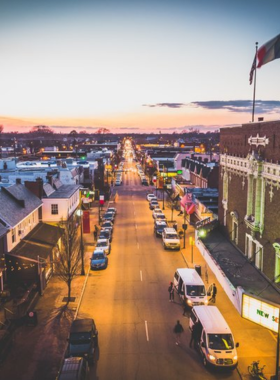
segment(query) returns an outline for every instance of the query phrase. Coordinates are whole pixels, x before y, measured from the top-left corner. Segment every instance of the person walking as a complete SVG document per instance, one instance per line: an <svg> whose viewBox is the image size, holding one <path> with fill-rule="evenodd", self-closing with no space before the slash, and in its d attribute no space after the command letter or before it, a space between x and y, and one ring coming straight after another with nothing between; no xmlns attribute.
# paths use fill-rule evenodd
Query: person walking
<svg viewBox="0 0 280 380"><path fill-rule="evenodd" d="M181 343L181 336L182 332L184 332L183 326L181 324L179 320L178 319L176 324L177 325L175 325L173 330L175 334L176 338L176 345L180 345Z"/></svg>
<svg viewBox="0 0 280 380"><path fill-rule="evenodd" d="M200 323L196 322L195 323L192 328L191 333L191 338L190 343L189 345L191 349L192 347L192 343L194 343L194 348L196 348L198 344L199 340L199 339L201 336L201 327Z"/></svg>
<svg viewBox="0 0 280 380"><path fill-rule="evenodd" d="M187 317L189 309L189 307L186 301L185 301L183 305L183 314L181 314L185 317Z"/></svg>
<svg viewBox="0 0 280 380"><path fill-rule="evenodd" d="M95 224L95 228L93 233L94 237L94 241L97 241L98 229L96 225Z"/></svg>
<svg viewBox="0 0 280 380"><path fill-rule="evenodd" d="M210 297L209 302L212 301L214 304L216 300L217 291L217 288L214 282L212 286L211 299Z"/></svg>
<svg viewBox="0 0 280 380"><path fill-rule="evenodd" d="M169 296L169 302L174 302L174 285L171 281L170 284L168 288Z"/></svg>

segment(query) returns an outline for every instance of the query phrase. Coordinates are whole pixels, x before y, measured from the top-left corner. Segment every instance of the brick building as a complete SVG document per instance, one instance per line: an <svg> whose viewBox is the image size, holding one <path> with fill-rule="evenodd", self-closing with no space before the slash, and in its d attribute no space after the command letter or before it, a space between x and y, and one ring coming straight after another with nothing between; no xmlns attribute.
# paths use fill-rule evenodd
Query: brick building
<svg viewBox="0 0 280 380"><path fill-rule="evenodd" d="M280 161L280 121L273 121L269 122L260 122L245 124L239 127L221 129L220 140L220 166L219 187L220 191L219 206L219 219L227 232L230 238L248 258L267 278L280 285Z"/></svg>

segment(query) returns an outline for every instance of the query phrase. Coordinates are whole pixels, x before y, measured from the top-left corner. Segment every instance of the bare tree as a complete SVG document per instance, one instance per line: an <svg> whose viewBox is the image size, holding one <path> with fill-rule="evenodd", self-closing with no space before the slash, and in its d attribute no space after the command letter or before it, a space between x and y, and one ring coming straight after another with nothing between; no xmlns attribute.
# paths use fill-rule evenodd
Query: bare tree
<svg viewBox="0 0 280 380"><path fill-rule="evenodd" d="M71 285L74 278L80 274L81 266L80 239L78 226L79 224L77 218L73 217L65 222L63 221L58 224L60 227L64 229L64 233L61 239L61 247L59 250L57 263L56 270L56 275L63 281L67 284L68 290L67 304L69 303L71 295Z"/></svg>

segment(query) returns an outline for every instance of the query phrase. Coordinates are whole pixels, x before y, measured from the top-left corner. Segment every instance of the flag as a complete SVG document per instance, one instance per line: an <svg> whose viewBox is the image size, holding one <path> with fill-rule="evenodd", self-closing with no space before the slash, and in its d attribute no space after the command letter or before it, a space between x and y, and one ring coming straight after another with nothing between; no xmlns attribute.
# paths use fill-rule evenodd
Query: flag
<svg viewBox="0 0 280 380"><path fill-rule="evenodd" d="M265 64L280 57L280 34L274 38L269 41L263 45L258 49L257 54L258 61L257 68L259 68Z"/></svg>
<svg viewBox="0 0 280 380"><path fill-rule="evenodd" d="M250 85L252 84L254 73L256 69L256 67L257 53L254 58L253 62L249 76L249 81Z"/></svg>

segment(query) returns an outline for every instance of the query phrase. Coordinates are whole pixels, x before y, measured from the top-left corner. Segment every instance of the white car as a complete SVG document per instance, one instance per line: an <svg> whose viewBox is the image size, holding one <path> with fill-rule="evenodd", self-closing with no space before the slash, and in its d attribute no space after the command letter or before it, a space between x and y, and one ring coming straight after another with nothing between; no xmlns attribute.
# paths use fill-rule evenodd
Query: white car
<svg viewBox="0 0 280 380"><path fill-rule="evenodd" d="M155 220L155 215L158 214L163 214L163 212L159 207L155 207L157 208L154 208L152 215Z"/></svg>
<svg viewBox="0 0 280 380"><path fill-rule="evenodd" d="M98 239L96 245L96 249L103 250L106 255L109 255L111 251L111 245L109 239Z"/></svg>
<svg viewBox="0 0 280 380"><path fill-rule="evenodd" d="M152 193L149 194L148 193L146 198L148 202L149 200L149 202L153 199L157 200L157 197Z"/></svg>

